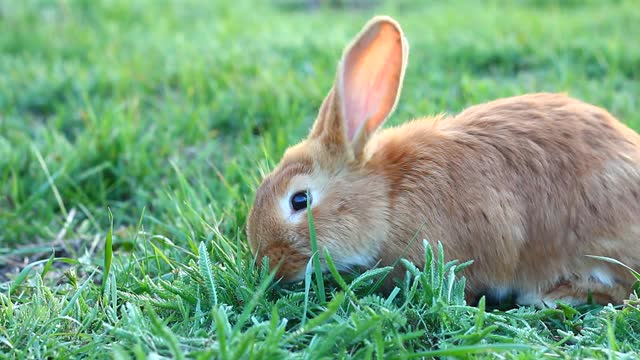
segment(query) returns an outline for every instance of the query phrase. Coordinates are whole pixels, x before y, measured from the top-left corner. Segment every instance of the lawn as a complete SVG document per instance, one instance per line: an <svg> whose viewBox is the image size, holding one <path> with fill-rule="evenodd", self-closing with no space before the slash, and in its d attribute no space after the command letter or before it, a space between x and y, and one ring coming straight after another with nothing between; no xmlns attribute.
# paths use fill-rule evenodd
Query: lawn
<svg viewBox="0 0 640 360"><path fill-rule="evenodd" d="M528 307L501 309L468 306L463 302L464 274L453 263L443 264L437 246L424 251L431 267L409 269L413 276L388 297L369 291L385 269L359 274L328 275L290 286L278 286L250 255L244 230L246 217L262 175L275 165L286 147L305 136L332 81L342 48L372 15L386 13L401 22L412 48L401 101L388 125L442 112L455 113L470 105L501 97L536 91L564 92L605 108L640 131L640 8L636 1L475 1L344 1L346 8L311 7L303 0L246 1L166 0L0 0L0 357L5 358L377 358L484 357L518 359L563 358L637 358L640 354L640 306L588 306L538 310ZM324 280L325 293L318 293L318 280Z"/></svg>

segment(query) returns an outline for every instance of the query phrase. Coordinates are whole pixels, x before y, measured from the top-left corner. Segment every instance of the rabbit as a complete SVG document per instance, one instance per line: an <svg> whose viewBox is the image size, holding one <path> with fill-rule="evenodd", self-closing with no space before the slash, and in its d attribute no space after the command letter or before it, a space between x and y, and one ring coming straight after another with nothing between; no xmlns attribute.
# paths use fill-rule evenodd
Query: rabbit
<svg viewBox="0 0 640 360"><path fill-rule="evenodd" d="M307 212L312 211L321 261L326 272L327 268L322 255L326 247L340 272L377 266L395 266L381 290L390 289L407 273L397 260L402 257L421 267L424 263L424 239L433 245L441 241L447 260L474 261L463 272L466 279L465 300L472 303L484 295L502 298L513 293L516 304L555 307L558 301L573 305L586 304L589 294L594 304L621 304L633 292L634 277L622 266L589 255L610 257L637 269L640 265L640 136L603 109L559 93L536 93L509 97L472 106L454 116L441 115L416 119L395 127L378 130L397 106L408 62L409 43L396 19L380 15L372 17L342 53L334 83L321 105L307 138L286 150L278 166L261 181L247 218L246 231L251 253L261 259L266 256L281 282L301 281L312 253Z"/></svg>

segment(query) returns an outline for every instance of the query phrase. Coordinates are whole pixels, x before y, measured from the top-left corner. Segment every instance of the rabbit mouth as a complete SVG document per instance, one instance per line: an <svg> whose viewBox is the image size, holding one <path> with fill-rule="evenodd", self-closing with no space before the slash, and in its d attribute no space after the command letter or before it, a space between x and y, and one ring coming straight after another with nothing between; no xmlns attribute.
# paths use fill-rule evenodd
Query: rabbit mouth
<svg viewBox="0 0 640 360"><path fill-rule="evenodd" d="M360 267L365 268L369 268L373 265L375 261L373 256L369 254L352 254L354 255L343 256L335 259L336 266L338 270L343 271L349 271Z"/></svg>
<svg viewBox="0 0 640 360"><path fill-rule="evenodd" d="M291 267L284 264L278 268L276 272L275 280L279 280L283 283L293 283L298 282L304 279L306 271L305 272L305 267Z"/></svg>
<svg viewBox="0 0 640 360"><path fill-rule="evenodd" d="M373 259L372 257L363 255L356 255L352 256L335 258L333 262L337 271L345 273L353 273L362 270L370 269L372 265ZM276 274L276 277L281 279L282 282L287 283L294 283L304 280L307 270L306 262L303 266L288 266L285 264L279 268ZM320 258L320 265L322 273L329 273L330 271L328 264L324 258ZM310 257L306 257L306 261L310 262Z"/></svg>
<svg viewBox="0 0 640 360"><path fill-rule="evenodd" d="M274 241L257 251L257 257L260 261L263 257L267 257L269 262L269 268L271 271L276 270L275 278L285 282L295 281L304 276L304 271L306 264L309 260L309 256L300 251L286 241Z"/></svg>
<svg viewBox="0 0 640 360"><path fill-rule="evenodd" d="M283 282L288 284L302 281L305 277L306 272L304 269L297 272L291 273L290 272L288 276L281 278Z"/></svg>

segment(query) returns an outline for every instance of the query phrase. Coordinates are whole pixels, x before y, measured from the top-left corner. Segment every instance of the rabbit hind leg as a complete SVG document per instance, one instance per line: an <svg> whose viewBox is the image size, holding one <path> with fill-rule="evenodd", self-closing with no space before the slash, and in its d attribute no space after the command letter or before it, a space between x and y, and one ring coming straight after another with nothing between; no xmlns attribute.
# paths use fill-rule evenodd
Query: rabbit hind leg
<svg viewBox="0 0 640 360"><path fill-rule="evenodd" d="M560 281L544 291L537 293L525 293L519 296L517 300L518 304L523 305L533 305L539 308L549 307L553 309L557 307L558 302L574 306L591 303L602 305L606 305L610 303L614 305L618 305L622 304L624 300L628 298L632 290L629 284L613 281L602 273L595 273L590 276L583 278L576 277L569 280Z"/></svg>

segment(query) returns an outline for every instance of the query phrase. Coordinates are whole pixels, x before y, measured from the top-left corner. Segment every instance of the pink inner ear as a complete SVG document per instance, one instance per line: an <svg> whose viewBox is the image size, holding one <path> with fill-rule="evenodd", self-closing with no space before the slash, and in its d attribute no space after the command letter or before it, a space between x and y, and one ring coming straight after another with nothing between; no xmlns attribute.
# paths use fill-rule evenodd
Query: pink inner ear
<svg viewBox="0 0 640 360"><path fill-rule="evenodd" d="M388 23L382 23L375 26L364 34L349 51L345 59L342 75L343 85L344 113L348 139L352 140L358 131L364 126L365 131L371 133L384 121L393 108L398 93L403 64L403 53L401 35L395 27Z"/></svg>

